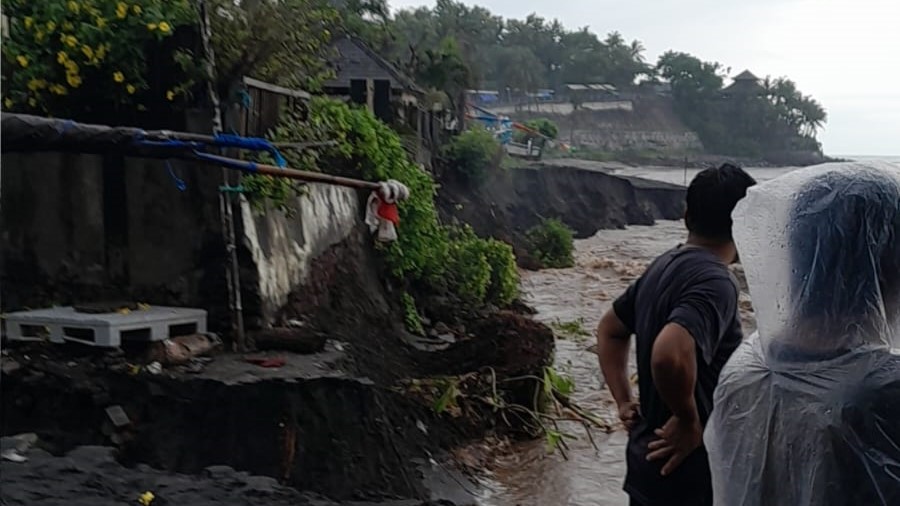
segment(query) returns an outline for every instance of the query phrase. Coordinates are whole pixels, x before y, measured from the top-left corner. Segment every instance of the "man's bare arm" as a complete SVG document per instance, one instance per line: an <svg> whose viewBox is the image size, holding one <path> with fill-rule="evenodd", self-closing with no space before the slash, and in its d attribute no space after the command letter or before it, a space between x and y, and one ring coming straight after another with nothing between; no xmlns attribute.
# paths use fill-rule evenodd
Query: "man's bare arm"
<svg viewBox="0 0 900 506"><path fill-rule="evenodd" d="M690 333L680 325L672 322L664 327L655 340L651 356L651 368L654 384L663 401L674 415L684 420L693 420L699 417L694 396L697 373L695 342Z"/></svg>
<svg viewBox="0 0 900 506"><path fill-rule="evenodd" d="M628 358L630 350L630 333L611 308L603 316L596 332L597 344L600 366L606 382L619 409L619 416L629 431L639 416L638 404L634 401L628 375Z"/></svg>
<svg viewBox="0 0 900 506"><path fill-rule="evenodd" d="M663 426L654 432L660 439L649 443L648 460L667 459L660 472L665 476L673 471L697 448L702 444L702 430L694 396L697 373L695 342L690 333L679 324L671 323L663 328L654 343L651 358L651 368L654 384L663 401L674 414Z"/></svg>

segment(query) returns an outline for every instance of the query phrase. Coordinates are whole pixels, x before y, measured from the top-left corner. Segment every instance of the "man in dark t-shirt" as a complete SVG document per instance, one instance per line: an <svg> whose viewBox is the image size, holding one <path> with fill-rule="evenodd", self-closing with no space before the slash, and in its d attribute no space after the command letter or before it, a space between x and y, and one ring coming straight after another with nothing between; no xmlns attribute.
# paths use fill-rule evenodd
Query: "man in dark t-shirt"
<svg viewBox="0 0 900 506"><path fill-rule="evenodd" d="M634 506L708 506L712 504L711 477L706 453L702 447L702 432L713 408L712 399L720 371L743 339L737 310L739 286L726 266L736 260L737 254L731 234L731 211L755 181L742 169L727 164L700 172L688 188L685 220L689 233L687 242L665 253L652 262L645 273L620 296L601 320L597 333L601 369L619 410L619 415L629 432L625 488ZM639 393L639 402L634 400L628 378L628 358L632 333L636 338Z"/></svg>

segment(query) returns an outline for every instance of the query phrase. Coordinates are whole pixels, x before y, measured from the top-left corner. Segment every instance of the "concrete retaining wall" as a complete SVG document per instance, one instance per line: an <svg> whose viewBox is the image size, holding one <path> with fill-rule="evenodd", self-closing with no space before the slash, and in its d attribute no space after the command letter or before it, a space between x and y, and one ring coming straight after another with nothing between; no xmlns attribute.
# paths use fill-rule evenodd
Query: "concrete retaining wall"
<svg viewBox="0 0 900 506"><path fill-rule="evenodd" d="M119 157L52 153L2 154L0 237L0 308L5 311L102 300L130 300L159 304L200 307L209 310L209 328L221 332L229 327L225 273L225 251L218 204L221 170L215 167L172 162L173 171L188 185L184 192L178 190L163 161ZM244 315L249 325L264 325L308 273L309 262L328 247L346 237L361 218L356 191L312 184L308 195L296 200L297 215L288 219L282 212L252 213L245 203L237 216L243 299L249 301Z"/></svg>
<svg viewBox="0 0 900 506"><path fill-rule="evenodd" d="M321 184L309 184L306 195L296 198L293 203L296 215L289 219L281 211L258 212L244 199L241 203L241 213L244 245L249 252L255 268L245 288L259 294L259 307L256 316L262 319L256 324L263 325L271 322L276 312L288 302L288 295L297 287L305 282L309 274L311 262L331 246L347 238L362 219L357 192L351 189Z"/></svg>

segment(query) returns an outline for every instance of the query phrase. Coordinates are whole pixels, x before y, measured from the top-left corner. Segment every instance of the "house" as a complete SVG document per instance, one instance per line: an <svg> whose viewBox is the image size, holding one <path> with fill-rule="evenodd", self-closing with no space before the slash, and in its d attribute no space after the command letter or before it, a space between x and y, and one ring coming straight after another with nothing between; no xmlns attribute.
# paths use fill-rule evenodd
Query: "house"
<svg viewBox="0 0 900 506"><path fill-rule="evenodd" d="M765 91L760 83L760 79L756 77L750 70L745 70L733 78L733 82L722 91L727 96L752 96L761 94Z"/></svg>
<svg viewBox="0 0 900 506"><path fill-rule="evenodd" d="M441 143L447 132L458 128L457 122L443 111L431 109L426 102L426 91L415 83L413 79L399 70L390 62L361 40L351 35L342 35L332 42L333 53L329 63L335 73L334 78L323 83L323 90L325 94L346 99L358 104L365 104L373 114L399 132L406 148L419 162L426 163L430 162L430 152Z"/></svg>
<svg viewBox="0 0 900 506"><path fill-rule="evenodd" d="M332 44L333 54L329 63L336 76L323 84L323 91L328 95L348 97L355 102L368 105L378 117L387 123L394 123L396 119L406 120L409 112L417 110L425 95L425 91L409 77L355 36L345 35L335 39ZM400 114L402 118L395 118L395 112Z"/></svg>

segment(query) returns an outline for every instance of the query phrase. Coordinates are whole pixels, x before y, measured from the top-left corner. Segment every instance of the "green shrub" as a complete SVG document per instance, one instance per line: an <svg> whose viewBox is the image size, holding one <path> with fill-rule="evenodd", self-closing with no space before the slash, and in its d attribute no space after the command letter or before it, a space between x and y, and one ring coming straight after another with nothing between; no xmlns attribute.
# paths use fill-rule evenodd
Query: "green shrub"
<svg viewBox="0 0 900 506"><path fill-rule="evenodd" d="M491 133L482 128L473 128L462 133L451 140L443 149L443 155L450 170L467 182L477 184L484 182L499 158L500 152L500 145Z"/></svg>
<svg viewBox="0 0 900 506"><path fill-rule="evenodd" d="M484 241L473 234L466 233L461 237L451 239L449 252L447 278L450 288L466 305L479 306L485 302L491 280L491 267L485 254Z"/></svg>
<svg viewBox="0 0 900 506"><path fill-rule="evenodd" d="M557 124L551 120L544 118L536 118L525 122L524 125L529 128L535 130L545 137L551 139L557 139L559 132ZM514 136L514 141L521 143L526 143L530 140L534 140L539 137L535 135L521 130L516 130Z"/></svg>
<svg viewBox="0 0 900 506"><path fill-rule="evenodd" d="M450 255L448 261L449 270L448 277L452 291L469 304L476 305L487 303L503 306L513 301L518 294L519 277L514 252L509 244L493 239L484 239L477 237L469 226L450 230Z"/></svg>
<svg viewBox="0 0 900 506"><path fill-rule="evenodd" d="M536 118L526 122L525 126L536 130L549 139L557 139L559 132L557 124L553 121L546 118Z"/></svg>
<svg viewBox="0 0 900 506"><path fill-rule="evenodd" d="M574 248L572 230L560 221L556 219L548 219L526 232L531 254L540 262L543 267L554 268L562 268L574 266L573 252Z"/></svg>
<svg viewBox="0 0 900 506"><path fill-rule="evenodd" d="M424 328L415 303L415 299L408 293L405 291L401 297L401 302L404 312L404 322L407 330L416 334L424 335Z"/></svg>
<svg viewBox="0 0 900 506"><path fill-rule="evenodd" d="M491 268L491 277L487 292L487 301L501 306L510 304L519 294L519 277L514 253L512 247L507 243L493 239L485 239L485 254L487 261Z"/></svg>

